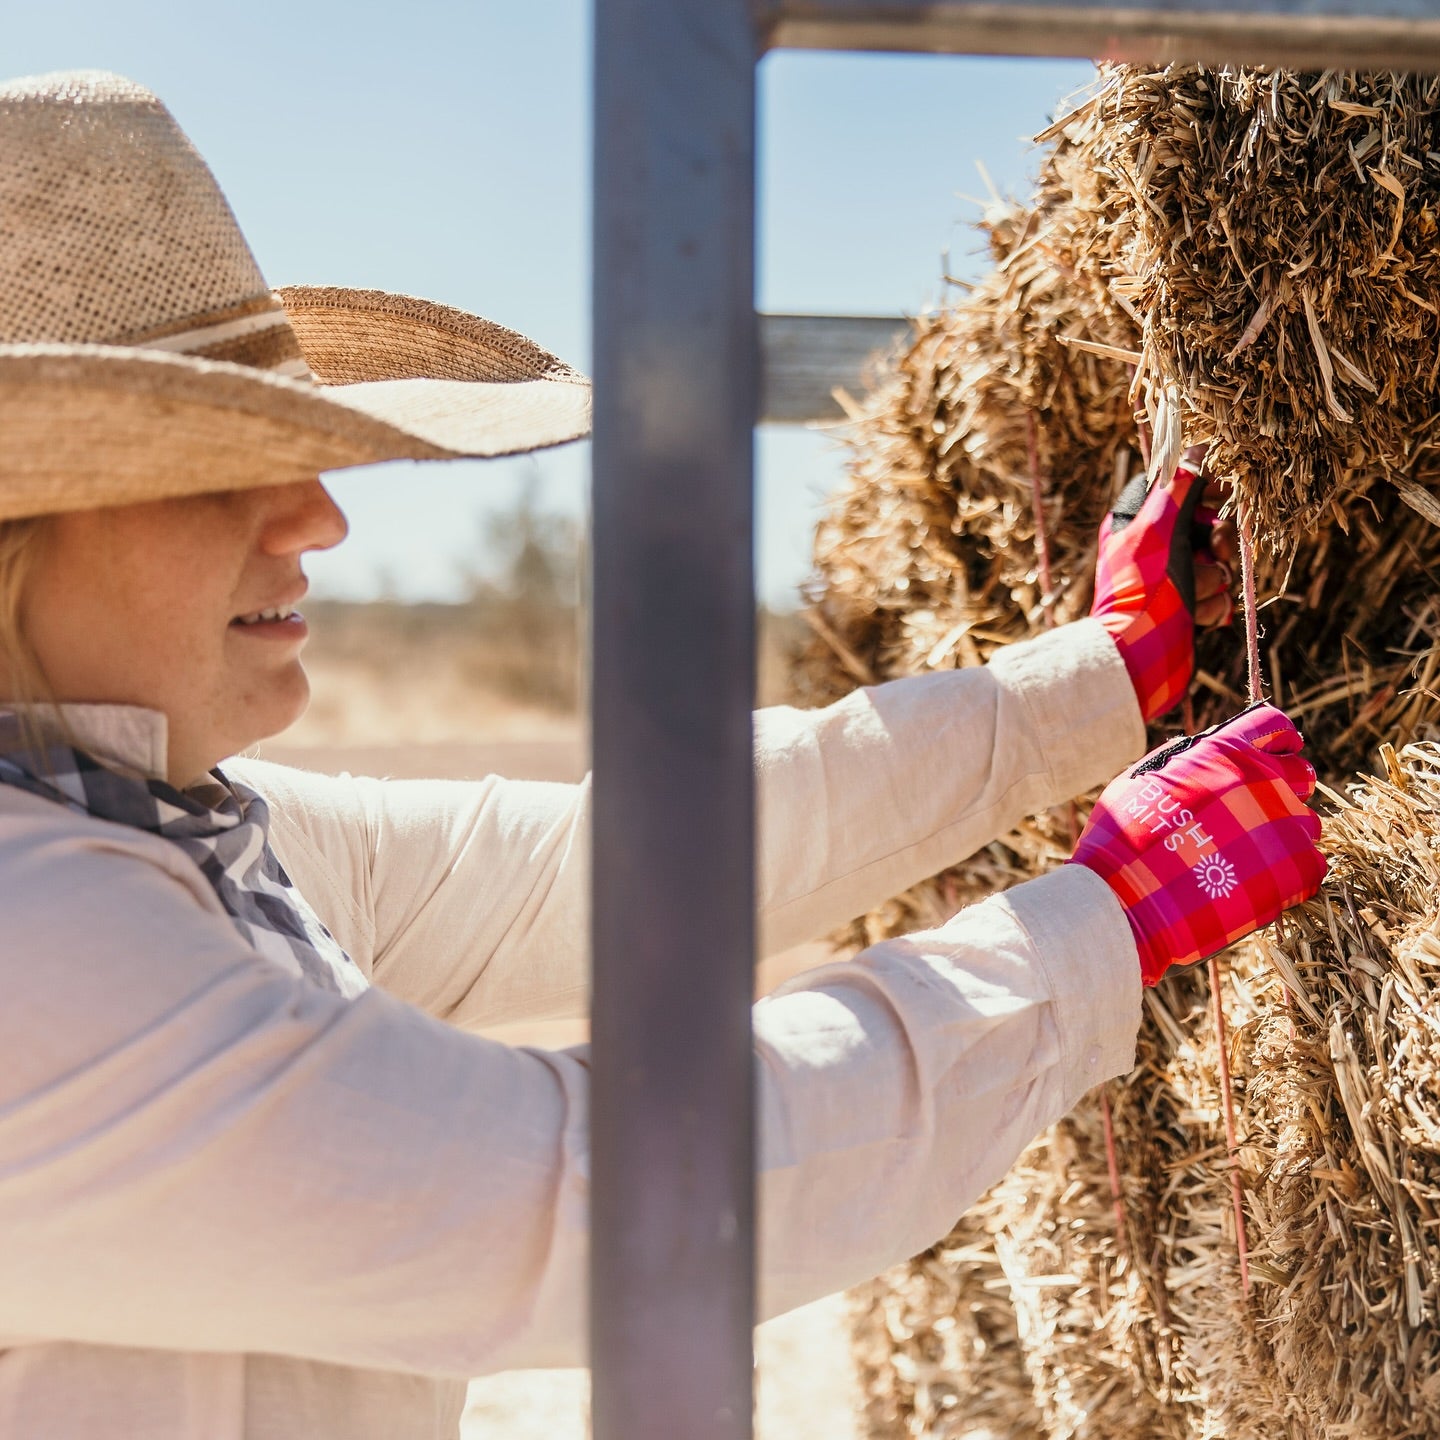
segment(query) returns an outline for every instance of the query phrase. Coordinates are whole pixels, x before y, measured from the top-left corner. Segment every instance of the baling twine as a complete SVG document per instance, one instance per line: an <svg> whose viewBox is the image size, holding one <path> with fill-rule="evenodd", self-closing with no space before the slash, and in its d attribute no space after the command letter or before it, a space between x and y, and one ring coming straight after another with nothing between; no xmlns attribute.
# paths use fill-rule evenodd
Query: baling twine
<svg viewBox="0 0 1440 1440"><path fill-rule="evenodd" d="M1233 1095L1221 994L1218 956L1210 956L1208 963L1209 979L1217 1041L1219 1077L1231 1182L1232 1202L1236 1231L1237 1258L1242 1294L1248 1296L1250 1289L1247 1240ZM1248 517L1240 510L1236 515L1241 560L1242 602L1246 633L1248 702L1253 704L1264 699L1258 639L1258 617L1254 572L1254 553Z"/></svg>
<svg viewBox="0 0 1440 1440"><path fill-rule="evenodd" d="M1247 1237L1239 1162L1238 1141L1218 956L1210 956L1207 962L1217 1046L1220 1090L1230 1172L1238 1267L1243 1295L1248 1296L1250 1288ZM1253 704L1264 698L1259 645L1253 545L1248 518L1242 512L1236 516L1241 562L1242 602L1246 636L1248 701ZM1044 506L1044 485L1039 466L1034 416L1027 416L1027 445L1034 521L1037 576L1046 629L1055 625L1054 598ZM1111 1197L1115 1212L1117 1252L1126 1255L1126 1214L1107 1083L1098 1088ZM1194 731L1193 702L1188 691L1183 701L1185 730Z"/></svg>

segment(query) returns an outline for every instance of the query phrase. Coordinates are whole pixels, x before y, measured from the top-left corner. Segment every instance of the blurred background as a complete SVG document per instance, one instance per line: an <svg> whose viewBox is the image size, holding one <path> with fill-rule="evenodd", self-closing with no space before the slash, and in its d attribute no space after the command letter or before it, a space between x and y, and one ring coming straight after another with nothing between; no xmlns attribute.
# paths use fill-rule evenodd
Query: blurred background
<svg viewBox="0 0 1440 1440"><path fill-rule="evenodd" d="M427 0L392 6L369 0L252 0L242 7L145 0L9 0L4 9L4 69L9 76L86 67L116 70L148 85L164 99L216 173L271 283L324 283L401 291L469 309L521 331L585 371L589 369L589 5L580 1ZM520 460L387 465L336 475L331 487L352 521L347 543L310 561L313 707L266 755L319 768L381 774L575 779L584 771L583 606L589 455L584 443ZM772 311L907 316L936 305L982 268L969 225L992 196L1027 193L1031 137L1093 72L1081 62L775 53L760 66L758 307ZM762 427L757 433L757 568L762 702L784 698L784 653L794 633L815 518L843 475L843 453L834 431ZM855 1432L838 1298L766 1328L761 1340L760 1434L840 1440ZM546 1377L501 1377L474 1388L466 1439L584 1434L585 1375L564 1372Z"/></svg>

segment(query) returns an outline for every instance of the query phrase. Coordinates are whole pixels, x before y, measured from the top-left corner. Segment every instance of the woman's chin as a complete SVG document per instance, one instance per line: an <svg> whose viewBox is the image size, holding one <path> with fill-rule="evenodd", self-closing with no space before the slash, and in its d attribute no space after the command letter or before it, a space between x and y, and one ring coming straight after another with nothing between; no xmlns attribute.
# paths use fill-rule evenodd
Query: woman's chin
<svg viewBox="0 0 1440 1440"><path fill-rule="evenodd" d="M250 697L250 703L236 707L235 718L242 721L232 732L238 736L238 742L231 745L230 754L239 753L264 740L272 738L286 730L300 719L308 707L310 696L310 685L303 668L297 660L283 675L273 677L262 695Z"/></svg>

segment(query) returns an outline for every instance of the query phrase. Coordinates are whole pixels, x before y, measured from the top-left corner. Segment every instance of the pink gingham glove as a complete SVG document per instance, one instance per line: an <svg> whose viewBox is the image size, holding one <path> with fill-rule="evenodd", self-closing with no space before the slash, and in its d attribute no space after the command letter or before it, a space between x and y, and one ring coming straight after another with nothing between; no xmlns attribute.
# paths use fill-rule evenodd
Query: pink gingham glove
<svg viewBox="0 0 1440 1440"><path fill-rule="evenodd" d="M1169 966L1202 960L1276 919L1285 909L1316 894L1328 866L1316 845L1321 820L1305 803L1315 789L1315 770L1299 754L1304 740L1283 712L1263 702L1195 737L1181 737L1158 748L1104 789L1079 840L1071 862L1084 865L1106 881L1123 906L1136 940L1144 983L1154 986Z"/></svg>
<svg viewBox="0 0 1440 1440"><path fill-rule="evenodd" d="M1132 681L1145 721L1152 721L1180 704L1195 668L1195 615L1196 607L1194 526L1213 521L1213 512L1196 513L1206 484L1196 466L1181 465L1167 484L1158 484L1146 495L1144 476L1128 484L1101 526L1092 614L1114 639Z"/></svg>

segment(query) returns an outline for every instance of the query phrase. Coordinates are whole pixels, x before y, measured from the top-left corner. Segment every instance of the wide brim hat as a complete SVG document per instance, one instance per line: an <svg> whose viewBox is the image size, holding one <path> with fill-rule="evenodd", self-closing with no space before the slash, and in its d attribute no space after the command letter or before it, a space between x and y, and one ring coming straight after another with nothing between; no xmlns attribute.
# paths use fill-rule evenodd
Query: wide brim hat
<svg viewBox="0 0 1440 1440"><path fill-rule="evenodd" d="M521 334L460 310L407 296L321 286L269 288L214 177L162 103L143 86L105 72L67 72L0 84L0 519L298 480L329 470L401 458L428 460L513 455L576 440L590 431L590 390L585 377Z"/></svg>

